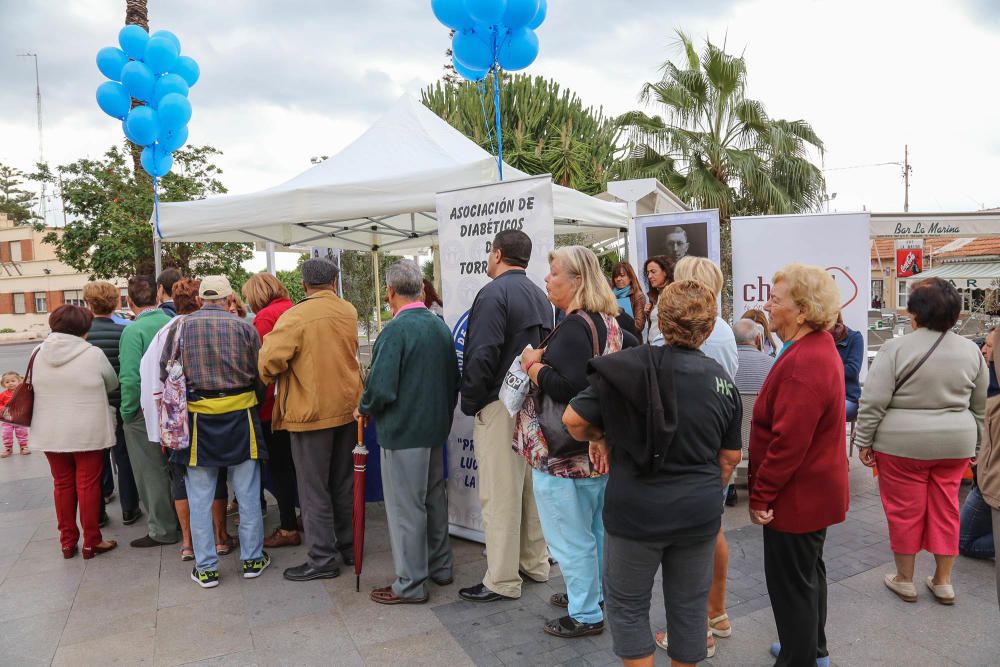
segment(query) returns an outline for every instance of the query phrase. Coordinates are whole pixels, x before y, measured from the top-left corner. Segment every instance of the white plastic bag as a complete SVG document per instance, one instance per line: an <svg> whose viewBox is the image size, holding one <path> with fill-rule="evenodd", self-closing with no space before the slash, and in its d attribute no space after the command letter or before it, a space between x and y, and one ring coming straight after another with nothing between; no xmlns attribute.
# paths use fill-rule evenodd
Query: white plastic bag
<svg viewBox="0 0 1000 667"><path fill-rule="evenodd" d="M530 380L527 374L522 368L521 355L517 355L513 361L506 374L498 396L512 417L516 416L522 406L530 388ZM524 350L534 349L529 345Z"/></svg>

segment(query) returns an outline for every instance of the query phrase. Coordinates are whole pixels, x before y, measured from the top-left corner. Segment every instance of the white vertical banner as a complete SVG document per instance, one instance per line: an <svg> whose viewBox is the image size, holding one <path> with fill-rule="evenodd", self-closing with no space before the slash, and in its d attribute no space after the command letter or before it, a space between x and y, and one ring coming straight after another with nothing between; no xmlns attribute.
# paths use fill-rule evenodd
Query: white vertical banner
<svg viewBox="0 0 1000 667"><path fill-rule="evenodd" d="M845 324L850 328L861 332L867 350L868 308L871 300L870 217L869 213L839 213L746 217L733 217L732 222L734 317L739 318L747 309L761 309L770 297L771 283L774 274L785 265L794 262L824 267L838 285ZM866 376L867 364L862 364L861 378Z"/></svg>
<svg viewBox="0 0 1000 667"><path fill-rule="evenodd" d="M440 271L446 323L452 330L460 365L462 365L469 311L479 290L491 280L486 274L488 257L494 237L503 230L521 230L532 239L532 252L527 272L529 278L544 289L544 278L548 271L547 255L554 248L554 222L551 177L545 176L498 183L435 194L441 262ZM449 519L452 534L469 539L484 541L473 436L474 418L464 415L458 407L448 442L448 468Z"/></svg>

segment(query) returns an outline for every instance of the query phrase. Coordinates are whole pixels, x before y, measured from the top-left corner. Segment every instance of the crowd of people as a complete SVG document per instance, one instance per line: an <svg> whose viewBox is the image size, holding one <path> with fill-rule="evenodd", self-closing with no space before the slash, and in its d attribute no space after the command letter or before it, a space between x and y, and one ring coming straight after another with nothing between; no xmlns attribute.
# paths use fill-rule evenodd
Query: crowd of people
<svg viewBox="0 0 1000 667"><path fill-rule="evenodd" d="M725 606L729 552L721 520L748 439L749 519L762 527L764 571L779 642L770 647L777 665L827 665L825 540L828 527L844 521L849 507L847 425L855 422L860 461L876 468L897 568L884 584L906 602L916 601L914 557L922 548L935 555L936 571L924 581L938 603L955 603L951 572L960 545L981 557L1000 530L1000 449L992 446L1000 427L999 403L986 401L996 352L951 332L962 306L954 286L929 278L911 287L908 305L915 331L882 346L862 391L863 338L843 323L838 289L823 268L790 263L774 276L769 302L730 324L717 315L724 281L720 267L702 256L653 256L643 264L646 291L630 263L618 262L607 277L593 251L577 245L551 251L544 291L526 276L533 243L522 231L498 233L487 257L488 282L472 303L461 368L436 292L413 261L399 260L386 271L386 298L394 316L376 340L366 377L359 364L356 309L336 293L338 266L322 258L301 265L305 299L294 305L282 283L268 273L254 274L242 288L252 321L226 277L183 278L176 270L128 281L128 306L136 318L127 324L115 316L119 291L109 283L92 282L83 293L87 308L64 304L50 315L51 333L33 355L34 416L26 445L16 428L3 426L4 453L42 451L50 463L63 556L76 556L82 528L84 559L117 547L102 536L112 456L117 470L123 524L146 518L146 535L130 543L135 549L180 544L180 559L193 562L191 578L204 589L220 585L220 559L238 546L225 527L230 489L239 515L240 575L255 579L271 565L270 549L306 544L307 561L283 570L291 582L333 578L354 562L352 451L360 422L375 420L395 580L370 592L371 601L386 605L427 603L431 585L448 586L454 579L443 456L455 409L472 417L487 560L482 581L457 592L466 601L489 603L521 597L524 581L545 582L557 561L567 590L549 601L563 611L539 630L568 639L611 631L615 653L628 665L652 665L657 645L678 665L691 665L715 654L716 640L734 634ZM161 397L182 380L188 421L164 427ZM648 622L656 571L662 571L666 629L654 633ZM519 367L532 388L513 405L500 397L507 375ZM978 461L977 485L959 520L959 484L971 461ZM271 535L263 534L264 488L277 500L280 523ZM21 378L16 372L2 377L9 392ZM178 448L172 428L179 428L190 445Z"/></svg>

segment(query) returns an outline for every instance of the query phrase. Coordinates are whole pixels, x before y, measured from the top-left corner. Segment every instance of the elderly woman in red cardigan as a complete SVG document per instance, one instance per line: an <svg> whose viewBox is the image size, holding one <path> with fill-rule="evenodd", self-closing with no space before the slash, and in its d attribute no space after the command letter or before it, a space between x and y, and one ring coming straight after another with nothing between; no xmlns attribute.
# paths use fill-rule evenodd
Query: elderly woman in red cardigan
<svg viewBox="0 0 1000 667"><path fill-rule="evenodd" d="M829 665L825 633L827 580L822 556L827 527L845 521L849 498L845 424L845 387L843 366L829 329L836 321L840 306L839 289L826 271L822 268L791 263L774 276L771 296L765 308L770 316L770 327L785 343L755 403L750 443L750 520L763 527L765 576L780 642L770 647L778 665Z"/></svg>

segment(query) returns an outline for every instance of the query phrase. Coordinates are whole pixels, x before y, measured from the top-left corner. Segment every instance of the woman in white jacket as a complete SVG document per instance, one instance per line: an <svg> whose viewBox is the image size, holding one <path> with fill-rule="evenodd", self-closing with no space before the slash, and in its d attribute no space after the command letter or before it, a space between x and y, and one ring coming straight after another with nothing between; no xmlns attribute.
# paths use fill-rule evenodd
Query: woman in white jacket
<svg viewBox="0 0 1000 667"><path fill-rule="evenodd" d="M78 506L83 535L83 558L88 559L117 547L115 540L104 541L100 530L101 492L100 478L104 460L104 451L115 444L115 418L107 397L108 392L118 387L118 378L103 352L84 340L94 316L87 309L67 304L59 307L48 318L52 332L33 354L31 375L34 389L34 401L29 440L30 447L46 454L54 481L54 497L63 558L72 558L77 552L80 533L76 520Z"/></svg>

